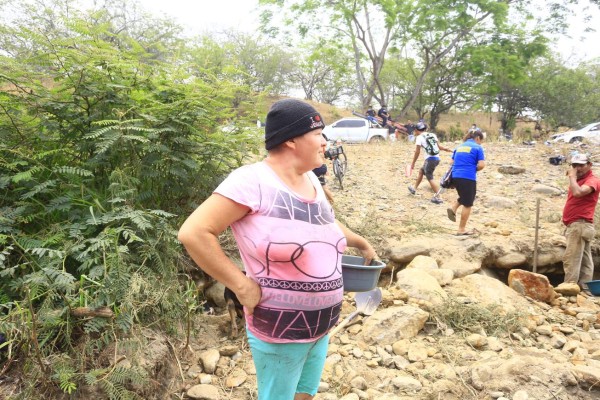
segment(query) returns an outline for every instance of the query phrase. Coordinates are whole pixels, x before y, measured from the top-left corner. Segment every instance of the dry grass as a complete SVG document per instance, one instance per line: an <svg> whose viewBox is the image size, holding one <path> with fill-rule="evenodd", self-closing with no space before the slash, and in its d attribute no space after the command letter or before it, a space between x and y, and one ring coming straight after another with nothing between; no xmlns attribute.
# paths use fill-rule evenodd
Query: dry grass
<svg viewBox="0 0 600 400"><path fill-rule="evenodd" d="M430 314L430 321L432 321L443 331L450 328L458 332L467 333L479 332L483 331L488 335L497 335L501 333L507 334L515 331L523 325L524 314L516 312L507 312L502 309L501 305L497 304L484 305L472 303L466 303L453 296L448 296L447 300L432 310Z"/></svg>

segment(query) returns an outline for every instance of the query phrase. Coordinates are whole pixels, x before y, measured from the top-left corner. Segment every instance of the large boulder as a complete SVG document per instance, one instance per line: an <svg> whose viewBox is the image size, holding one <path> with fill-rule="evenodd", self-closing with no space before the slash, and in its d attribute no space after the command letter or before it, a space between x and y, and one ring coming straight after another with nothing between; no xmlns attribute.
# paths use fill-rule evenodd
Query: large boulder
<svg viewBox="0 0 600 400"><path fill-rule="evenodd" d="M473 274L477 272L481 269L481 262L469 261L459 257L455 257L448 260L444 261L440 268L452 270L455 278L459 278L467 276Z"/></svg>
<svg viewBox="0 0 600 400"><path fill-rule="evenodd" d="M446 292L442 288L436 279L425 271L420 269L410 268L412 269L404 269L397 274L397 288L404 290L408 294L409 298L424 300L433 304L441 304L447 296Z"/></svg>
<svg viewBox="0 0 600 400"><path fill-rule="evenodd" d="M519 269L514 269L509 272L508 281L509 287L521 294L542 302L551 303L555 296L555 292L547 277L543 275Z"/></svg>
<svg viewBox="0 0 600 400"><path fill-rule="evenodd" d="M507 286L499 280L478 274L474 274L458 279L454 279L451 284L446 287L449 293L458 297L467 297L475 300L483 305L498 304L507 312L513 312L517 311L524 312L531 310L532 306L527 300L514 290Z"/></svg>
<svg viewBox="0 0 600 400"><path fill-rule="evenodd" d="M377 311L372 315L364 320L362 333L360 338L367 343L383 346L387 344L391 345L400 339L409 339L415 337L424 326L429 317L428 313L414 306L406 305L408 306L391 307Z"/></svg>
<svg viewBox="0 0 600 400"><path fill-rule="evenodd" d="M397 263L407 263L411 262L414 258L420 255L430 255L430 248L419 244L410 245L394 247L389 250L389 258L392 262Z"/></svg>
<svg viewBox="0 0 600 400"><path fill-rule="evenodd" d="M527 258L524 254L516 252L511 252L496 259L494 263L496 267L505 269L509 269L513 268L517 266L526 265L527 263Z"/></svg>
<svg viewBox="0 0 600 400"><path fill-rule="evenodd" d="M435 259L431 257L423 255L417 255L405 268L408 269L412 268L424 270L434 270L439 268L437 263Z"/></svg>

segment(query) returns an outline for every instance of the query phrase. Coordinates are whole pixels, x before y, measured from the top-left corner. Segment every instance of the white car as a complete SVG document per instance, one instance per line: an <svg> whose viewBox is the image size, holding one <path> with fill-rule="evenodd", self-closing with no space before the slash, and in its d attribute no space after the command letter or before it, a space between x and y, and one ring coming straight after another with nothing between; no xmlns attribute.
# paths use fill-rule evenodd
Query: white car
<svg viewBox="0 0 600 400"><path fill-rule="evenodd" d="M580 129L566 132L559 134L554 135L551 141L557 143L559 142L570 143L580 142L584 139L600 139L600 122L594 122L596 123L589 124Z"/></svg>
<svg viewBox="0 0 600 400"><path fill-rule="evenodd" d="M362 118L357 118L350 117L346 118L343 118L324 128L323 132L331 142L339 140L350 143L381 142L386 141L389 136L389 130L386 128L380 128L372 127L370 122L366 119Z"/></svg>

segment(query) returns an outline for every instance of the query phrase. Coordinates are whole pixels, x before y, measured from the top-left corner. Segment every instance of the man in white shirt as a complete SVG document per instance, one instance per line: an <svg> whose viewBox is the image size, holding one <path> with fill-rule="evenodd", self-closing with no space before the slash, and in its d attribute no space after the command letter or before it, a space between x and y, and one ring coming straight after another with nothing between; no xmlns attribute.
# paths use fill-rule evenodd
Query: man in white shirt
<svg viewBox="0 0 600 400"><path fill-rule="evenodd" d="M441 204L443 201L436 195L439 191L439 186L434 179L433 174L440 161L439 154L440 149L451 153L452 150L440 145L437 136L433 133L426 132L427 126L423 121L416 124L414 133L416 136L415 144L416 144L413 158L411 166L411 172L414 168L422 147L425 152L425 159L422 167L420 169L414 187L410 185L408 187L409 192L414 195L424 176L426 177L434 193L434 197L430 201L436 204Z"/></svg>

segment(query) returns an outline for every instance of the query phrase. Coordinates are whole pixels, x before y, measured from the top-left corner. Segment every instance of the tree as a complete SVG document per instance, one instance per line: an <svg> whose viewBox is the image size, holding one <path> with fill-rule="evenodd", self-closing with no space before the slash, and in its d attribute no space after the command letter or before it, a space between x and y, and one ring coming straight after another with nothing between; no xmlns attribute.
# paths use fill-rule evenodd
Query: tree
<svg viewBox="0 0 600 400"><path fill-rule="evenodd" d="M517 117L530 108L530 99L523 87L528 78L528 72L533 66L536 59L547 52L547 40L541 35L528 35L523 31L515 30L511 33L501 32L469 48L471 71L474 75L480 77L481 81L477 88L482 99L482 104L487 110L497 107L501 115L501 129L505 132L510 132L514 128Z"/></svg>
<svg viewBox="0 0 600 400"><path fill-rule="evenodd" d="M563 61L553 58L539 60L531 71L529 79L525 87L530 98L530 105L548 125L554 128L561 126L568 126L572 127L584 125L600 119L600 84L598 78L600 74L600 65L592 63L581 65L575 68L568 68Z"/></svg>
<svg viewBox="0 0 600 400"><path fill-rule="evenodd" d="M470 0L458 3L452 0L439 1L421 0L412 3L399 0L389 1L366 0L358 2L347 0L324 0L305 3L293 3L286 8L285 3L275 0L261 0L260 4L267 6L275 6L281 11L289 11L293 17L286 20L286 24L296 26L300 34L308 34L312 19L306 17L316 13L327 15L332 25L320 27L319 35L337 41L346 39L353 50L357 82L357 95L363 107L367 106L373 97L381 103L387 103L392 94L384 87L380 79L388 49L393 46L403 50L406 54L417 55L419 60L416 66L420 72L416 77L415 85L402 107L399 117L403 118L420 93L427 76L433 68L460 43L476 32L493 31L505 24L509 5L518 1ZM277 32L272 25L265 22L264 29L272 34ZM269 8L264 15L263 21L267 21L271 12Z"/></svg>
<svg viewBox="0 0 600 400"><path fill-rule="evenodd" d="M352 50L353 56L353 63L356 76L356 93L363 108L367 107L373 97L380 103L386 103L384 90L379 81L379 76L384 65L386 53L393 40L397 37L400 27L398 20L404 13L405 6L404 2L397 0L388 2L372 1L355 1L345 0L327 1L321 0L299 4L292 4L286 9L284 3L277 0L260 0L259 5L276 7L278 13L286 10L290 12L291 16L285 19L284 25L297 27L297 33L305 37L312 31L311 26L314 21L312 17L317 13L327 15L330 25L321 25L318 36L321 40L328 40L335 42L345 41ZM274 26L273 11L268 8L262 13L263 31L271 35L278 35L283 28ZM364 64L365 59L369 65L365 72Z"/></svg>
<svg viewBox="0 0 600 400"><path fill-rule="evenodd" d="M417 100L414 108L416 109L419 116L425 118L425 115L429 114L429 122L431 130L435 130L442 114L446 113L453 108L466 108L476 102L476 96L474 92L476 85L476 81L469 72L468 66L458 60L461 58L456 56L446 62L441 62L433 68L423 88L424 95L421 100Z"/></svg>
<svg viewBox="0 0 600 400"><path fill-rule="evenodd" d="M272 94L286 94L290 88L288 83L289 75L294 68L292 61L292 55L281 48L267 41L258 40L247 34L235 33L229 33L227 36L227 41L224 45L232 61L232 65L236 68L239 74L238 77L242 83L246 84L256 92L266 92Z"/></svg>
<svg viewBox="0 0 600 400"><path fill-rule="evenodd" d="M348 67L351 63L351 59L347 55L341 48L319 43L313 44L312 43L301 47L300 55L295 58L297 66L295 71L290 74L294 83L298 84L303 90L305 94L305 98L309 100L316 100L326 103L332 103L340 99L343 95L347 95L352 84L350 74L351 72Z"/></svg>

